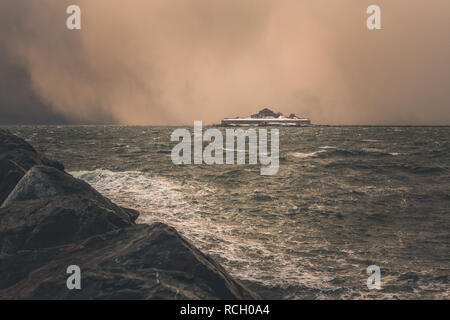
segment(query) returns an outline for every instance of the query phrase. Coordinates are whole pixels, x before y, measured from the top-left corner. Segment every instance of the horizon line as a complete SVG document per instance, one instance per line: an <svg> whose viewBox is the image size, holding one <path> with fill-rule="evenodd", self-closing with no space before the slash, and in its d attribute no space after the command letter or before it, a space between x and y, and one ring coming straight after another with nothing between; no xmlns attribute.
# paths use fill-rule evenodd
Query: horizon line
<svg viewBox="0 0 450 320"><path fill-rule="evenodd" d="M12 123L8 124L4 123L0 123L0 126L119 126L154 127L168 127L189 126L193 126L193 124L130 124L108 123ZM294 128L319 127L450 127L450 124L312 124L308 126L296 127ZM220 126L220 124L204 124L204 126Z"/></svg>

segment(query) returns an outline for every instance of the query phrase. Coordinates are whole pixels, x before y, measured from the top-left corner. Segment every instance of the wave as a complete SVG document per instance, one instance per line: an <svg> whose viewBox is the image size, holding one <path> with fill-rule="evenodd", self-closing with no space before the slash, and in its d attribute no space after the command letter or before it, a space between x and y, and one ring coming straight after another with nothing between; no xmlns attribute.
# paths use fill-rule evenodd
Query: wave
<svg viewBox="0 0 450 320"><path fill-rule="evenodd" d="M308 153L303 153L297 152L293 153L289 153L290 156L301 159L313 157L315 157L321 153L328 152L325 150L321 150L317 151Z"/></svg>
<svg viewBox="0 0 450 320"><path fill-rule="evenodd" d="M383 166L383 168L387 168L393 170L403 171L414 174L426 175L429 174L440 174L448 172L449 170L448 168L437 166L416 166L404 164L399 164L397 165L393 165Z"/></svg>
<svg viewBox="0 0 450 320"><path fill-rule="evenodd" d="M114 172L107 170L100 169L91 171L82 171L70 172L76 177L84 180L117 204L139 210L140 214L137 223L151 223L159 221L175 227L180 233L190 240L201 250L211 256L227 268L231 275L242 280L250 281L266 286L305 285L312 288L326 288L327 284L323 284L323 276L310 270L298 274L297 270L301 257L293 257L286 259L285 255L279 255L280 250L287 250L289 246L284 233L269 230L264 227L267 223L264 219L239 213L229 208L224 208L216 199L218 191L202 183L196 184L195 182L183 183L162 177L154 177L142 172L134 171ZM264 198L264 194L254 193L252 201L272 201L276 198ZM261 239L273 239L268 242ZM289 250L294 250L296 245Z"/></svg>
<svg viewBox="0 0 450 320"><path fill-rule="evenodd" d="M323 158L342 157L365 157L369 156L376 157L399 156L402 153L394 152L386 152L386 151L374 148L365 148L358 150L353 150L339 149L335 147L329 146L323 146L318 148L321 150L310 152L301 153L303 152L292 152L288 154L291 156L300 159L310 158L317 157Z"/></svg>
<svg viewBox="0 0 450 320"><path fill-rule="evenodd" d="M398 156L401 154L397 152L388 152L380 149L372 148L364 148L362 149L357 150L335 149L330 151L324 156L329 157L385 157Z"/></svg>
<svg viewBox="0 0 450 320"><path fill-rule="evenodd" d="M214 257L229 270L232 275L242 279L253 281L262 281L261 279L273 278L273 272L265 266L261 266L262 261L273 261L275 253L264 244L252 238L242 237L241 230L244 222L236 220L235 213L225 212L223 207L217 207L213 199L218 191L203 184L183 183L161 177L152 177L142 172L134 171L114 172L102 169L90 171L82 171L70 172L74 177L84 180L90 184L101 193L119 205L135 209L141 213L137 221L139 223L151 223L159 221L175 227L178 231L189 239L204 252ZM280 269L277 278L266 284L271 285L276 283L283 284L287 281L286 276L292 274L292 265L280 259L276 264Z"/></svg>
<svg viewBox="0 0 450 320"><path fill-rule="evenodd" d="M364 139L361 141L366 142L380 142L383 140L371 139Z"/></svg>
<svg viewBox="0 0 450 320"><path fill-rule="evenodd" d="M101 169L90 171L82 171L70 172L75 177L84 180L90 184L101 193L119 204L148 212L166 212L181 204L185 203L185 201L179 185L167 179L150 177L143 173L138 171L129 171L117 172Z"/></svg>

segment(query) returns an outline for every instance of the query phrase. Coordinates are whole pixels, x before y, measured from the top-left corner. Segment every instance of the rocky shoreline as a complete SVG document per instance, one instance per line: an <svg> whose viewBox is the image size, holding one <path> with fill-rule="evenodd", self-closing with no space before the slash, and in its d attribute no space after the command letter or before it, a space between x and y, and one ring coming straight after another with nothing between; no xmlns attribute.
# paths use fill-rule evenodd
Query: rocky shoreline
<svg viewBox="0 0 450 320"><path fill-rule="evenodd" d="M217 263L199 250L173 228L161 223L142 225L134 223L139 214L134 210L118 206L100 194L88 184L65 173L63 165L40 154L27 142L5 130L0 130L0 299L258 299L259 296L234 279ZM81 289L69 290L65 283L69 276L66 272L69 265L78 265L81 269Z"/></svg>

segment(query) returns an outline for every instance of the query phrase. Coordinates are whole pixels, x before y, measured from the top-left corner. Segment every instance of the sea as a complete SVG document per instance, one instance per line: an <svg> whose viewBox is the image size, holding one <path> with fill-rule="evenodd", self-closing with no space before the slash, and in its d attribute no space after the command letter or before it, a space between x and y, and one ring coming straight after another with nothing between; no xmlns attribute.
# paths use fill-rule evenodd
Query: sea
<svg viewBox="0 0 450 320"><path fill-rule="evenodd" d="M174 165L171 160L171 150L178 143L169 138L176 127L134 126L11 126L5 127L29 142L39 151L63 163L70 174L87 182L117 204L139 210L141 214L137 223L163 222L174 227L197 247L221 264L229 273L266 298L277 299L449 299L450 253L450 127L321 127L279 128L280 166L277 175L261 176L260 165ZM380 289L368 286L372 275L368 270L369 265L379 267Z"/></svg>

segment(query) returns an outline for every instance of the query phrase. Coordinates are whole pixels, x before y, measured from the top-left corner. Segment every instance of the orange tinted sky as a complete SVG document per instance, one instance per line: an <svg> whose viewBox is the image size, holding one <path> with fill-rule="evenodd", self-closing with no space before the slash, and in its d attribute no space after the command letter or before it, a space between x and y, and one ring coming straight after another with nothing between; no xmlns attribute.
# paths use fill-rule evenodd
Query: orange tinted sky
<svg viewBox="0 0 450 320"><path fill-rule="evenodd" d="M244 116L254 113L265 106L272 106L274 110L309 117L316 123L339 124L450 124L450 2L441 0L307 0L127 0L30 1L22 0L2 0L0 6L0 48L6 49L7 63L19 65L28 72L32 92L55 113L78 122L94 122L113 121L123 124L191 124L195 119L214 124L227 116ZM82 31L70 31L65 28L66 6L77 3L82 9ZM383 31L369 31L366 27L366 8L371 4L381 5ZM20 92L7 92L11 101Z"/></svg>

